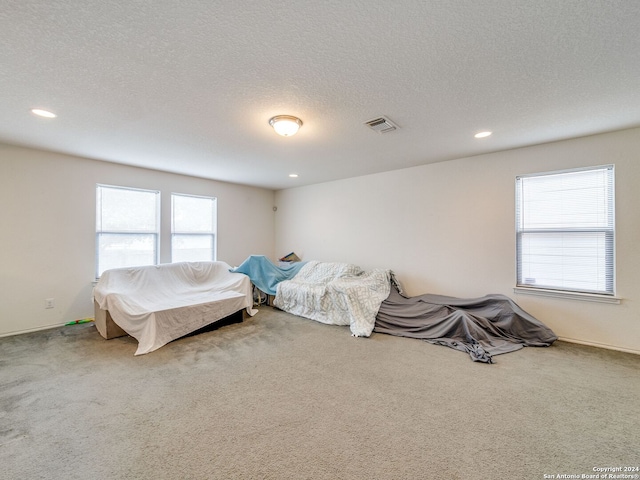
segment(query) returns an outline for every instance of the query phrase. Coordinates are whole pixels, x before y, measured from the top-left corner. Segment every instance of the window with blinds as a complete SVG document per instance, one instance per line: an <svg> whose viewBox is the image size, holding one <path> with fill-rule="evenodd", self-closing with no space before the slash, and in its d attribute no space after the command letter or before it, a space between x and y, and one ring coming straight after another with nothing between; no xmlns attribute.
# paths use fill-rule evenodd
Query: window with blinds
<svg viewBox="0 0 640 480"><path fill-rule="evenodd" d="M614 165L584 169L522 176L516 178L516 222L517 286L523 287L595 294L614 295L614 215Z"/></svg>
<svg viewBox="0 0 640 480"><path fill-rule="evenodd" d="M216 261L217 199L214 197L206 197L172 193L172 219L171 256L172 262L197 261Z"/></svg>
<svg viewBox="0 0 640 480"><path fill-rule="evenodd" d="M159 218L160 202L160 191L146 190L97 184L96 189L96 279L107 269L136 266L153 265L158 264L159 252L159 240L160 222Z"/></svg>

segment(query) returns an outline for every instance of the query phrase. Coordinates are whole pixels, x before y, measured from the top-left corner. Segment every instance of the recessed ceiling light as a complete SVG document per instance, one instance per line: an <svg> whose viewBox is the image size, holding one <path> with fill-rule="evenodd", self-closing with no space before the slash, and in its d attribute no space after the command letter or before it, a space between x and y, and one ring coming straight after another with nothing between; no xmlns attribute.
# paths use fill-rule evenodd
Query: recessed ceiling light
<svg viewBox="0 0 640 480"><path fill-rule="evenodd" d="M298 178L298 174L293 173L288 175L290 176L288 177L293 178Z"/></svg>
<svg viewBox="0 0 640 480"><path fill-rule="evenodd" d="M291 136L296 134L298 130L302 125L302 121L298 118L293 116L285 115L277 115L279 116L272 117L269 121L269 123L279 135L286 136Z"/></svg>
<svg viewBox="0 0 640 480"><path fill-rule="evenodd" d="M476 138L484 138L489 136L493 134L492 133L491 131L483 131L478 133L477 133L473 136Z"/></svg>
<svg viewBox="0 0 640 480"><path fill-rule="evenodd" d="M34 108L30 110L35 115L47 118L56 118L57 116L56 114L46 110Z"/></svg>

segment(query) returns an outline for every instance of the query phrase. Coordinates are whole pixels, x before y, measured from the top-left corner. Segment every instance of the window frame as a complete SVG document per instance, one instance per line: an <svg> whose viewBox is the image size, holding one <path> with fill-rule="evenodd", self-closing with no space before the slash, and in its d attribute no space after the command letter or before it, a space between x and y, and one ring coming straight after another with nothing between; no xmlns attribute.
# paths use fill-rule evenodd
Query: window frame
<svg viewBox="0 0 640 480"><path fill-rule="evenodd" d="M149 265L158 265L160 257L161 223L161 193L159 190L138 188L118 185L113 185L96 183L96 206L95 255L95 278L99 279L101 275L100 268L100 241L101 235L152 235L154 239L153 263ZM155 231L123 229L113 230L103 228L101 223L100 230L98 227L98 216L102 213L97 210L102 206L102 202L97 200L99 193L102 188L117 190L134 191L155 194L155 223L156 227ZM121 268L133 267L142 265L129 265Z"/></svg>
<svg viewBox="0 0 640 480"><path fill-rule="evenodd" d="M174 236L211 237L211 260L202 260L205 261L217 261L217 241L218 237L217 226L217 197L212 196L188 194L176 192L171 192L171 214L170 249L170 258L172 263L176 263L174 256ZM209 232L176 231L175 227L175 205L174 201L175 197L187 197L212 201L213 205L213 215L212 222L213 230Z"/></svg>
<svg viewBox="0 0 640 480"><path fill-rule="evenodd" d="M613 164L520 175L516 176L515 187L515 235L516 285L513 292L519 293L568 298L609 303L620 303L620 299L616 295L616 263L615 246L616 242L615 207L615 168ZM521 191L523 179L600 170L609 170L611 177L606 180L606 187L611 189L607 196L608 200L606 212L607 226L578 228L567 226L563 227L535 228L524 228L522 221L524 204ZM606 281L606 290L591 290L551 285L539 286L521 281L523 277L522 266L523 262L522 257L523 252L522 239L525 233L554 233L565 234L594 233L605 234L604 254L606 269L605 277Z"/></svg>

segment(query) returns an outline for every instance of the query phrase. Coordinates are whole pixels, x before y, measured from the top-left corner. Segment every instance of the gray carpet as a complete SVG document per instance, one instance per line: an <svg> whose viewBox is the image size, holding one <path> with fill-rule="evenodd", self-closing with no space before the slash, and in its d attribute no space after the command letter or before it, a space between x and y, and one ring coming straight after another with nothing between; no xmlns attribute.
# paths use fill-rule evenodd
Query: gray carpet
<svg viewBox="0 0 640 480"><path fill-rule="evenodd" d="M256 317L213 331L175 341L151 354L134 358L135 341L128 337L104 341L90 323L0 339L0 477L13 479L539 479L547 475L593 473L593 467L640 465L640 356L557 342L550 348L529 348L496 357L494 365L473 363L466 354L417 340L376 334L369 338L352 338L347 327L327 326L264 307Z"/></svg>

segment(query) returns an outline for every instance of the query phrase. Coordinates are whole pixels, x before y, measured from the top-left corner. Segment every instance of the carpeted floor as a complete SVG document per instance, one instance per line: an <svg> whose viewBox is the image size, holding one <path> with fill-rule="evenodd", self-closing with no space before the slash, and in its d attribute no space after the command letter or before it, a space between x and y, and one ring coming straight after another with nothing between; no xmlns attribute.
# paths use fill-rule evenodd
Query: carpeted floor
<svg viewBox="0 0 640 480"><path fill-rule="evenodd" d="M263 307L258 315L241 323L176 341L150 354L134 358L135 341L128 337L104 341L90 323L0 339L0 478L15 479L536 479L595 474L594 468L640 466L640 356L558 342L549 348L529 348L496 357L494 365L473 363L466 354L416 340L376 334L369 338L352 338L347 327L328 326Z"/></svg>

